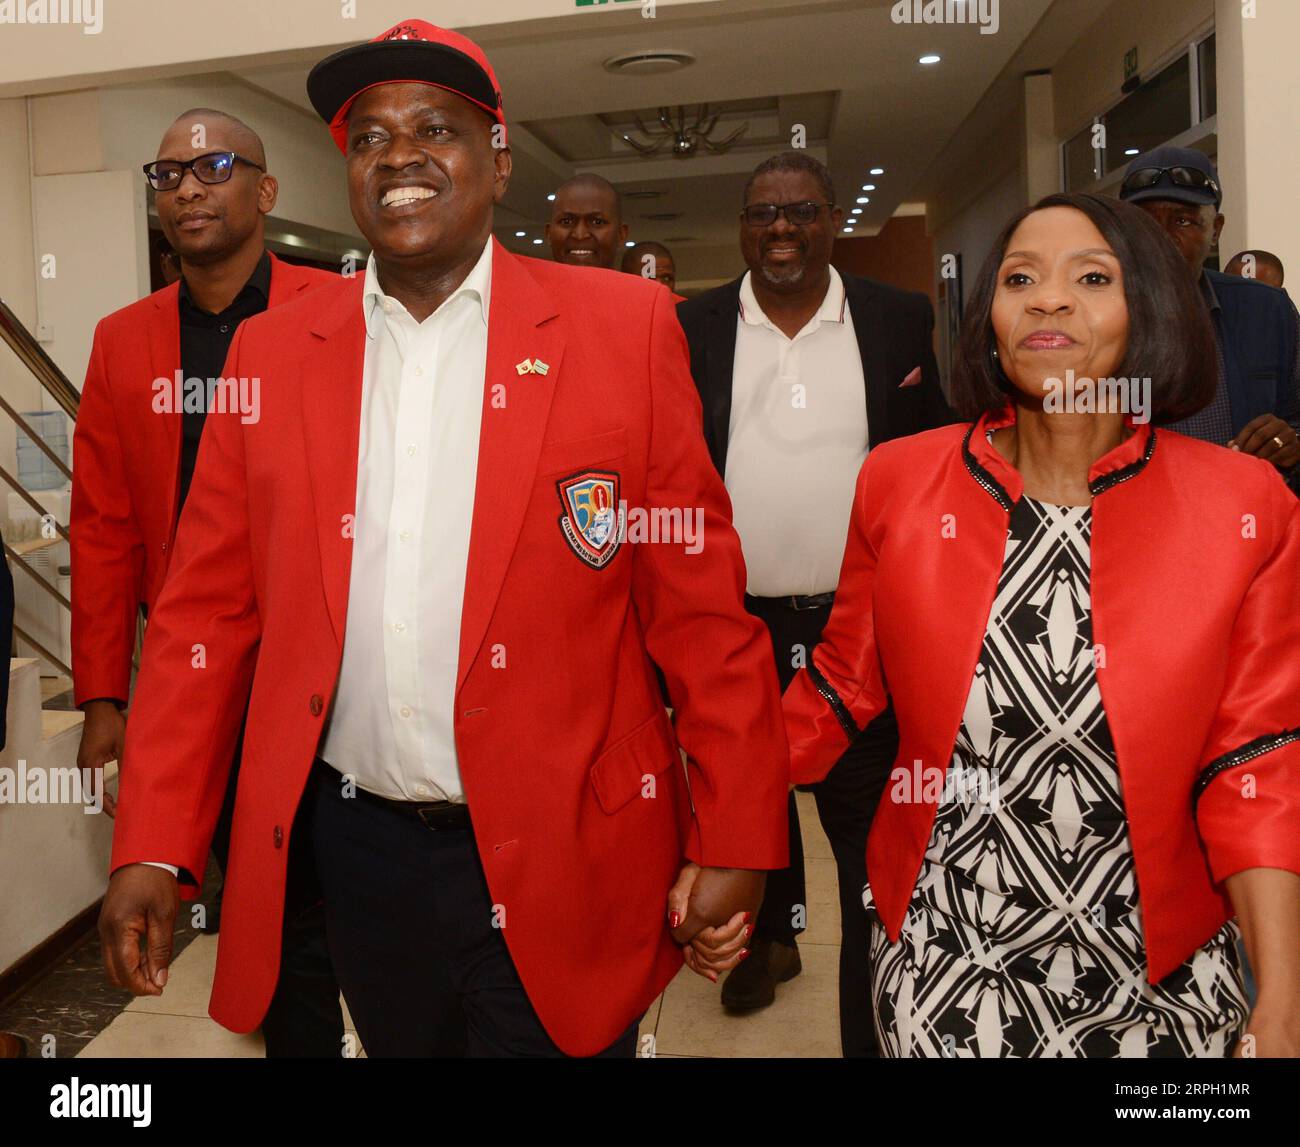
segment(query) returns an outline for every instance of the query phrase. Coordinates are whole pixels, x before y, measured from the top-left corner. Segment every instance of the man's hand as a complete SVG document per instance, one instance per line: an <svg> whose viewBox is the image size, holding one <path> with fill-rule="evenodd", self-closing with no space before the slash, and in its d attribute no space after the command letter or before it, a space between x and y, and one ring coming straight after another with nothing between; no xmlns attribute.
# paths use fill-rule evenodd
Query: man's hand
<svg viewBox="0 0 1300 1147"><path fill-rule="evenodd" d="M113 873L101 908L99 929L107 978L114 986L126 988L136 995L161 995L167 978L167 970L171 959L173 930L180 903L178 880L168 870L145 864L128 864Z"/></svg>
<svg viewBox="0 0 1300 1147"><path fill-rule="evenodd" d="M1242 429L1229 443L1229 447L1272 463L1280 469L1288 469L1300 462L1300 436L1284 421L1273 414L1263 414L1246 424Z"/></svg>
<svg viewBox="0 0 1300 1147"><path fill-rule="evenodd" d="M108 762L121 760L126 724L125 716L112 700L93 700L84 705L85 718L77 763L83 774L83 782L89 790L94 784L103 794L103 807L109 818L115 815L115 801L104 785L103 768ZM92 773L98 774L92 781Z"/></svg>
<svg viewBox="0 0 1300 1147"><path fill-rule="evenodd" d="M674 940L684 946L684 961L693 971L715 982L719 973L735 967L749 954L745 944L752 932L752 923L762 900L766 875L762 870L706 868L687 862L668 896L669 924Z"/></svg>

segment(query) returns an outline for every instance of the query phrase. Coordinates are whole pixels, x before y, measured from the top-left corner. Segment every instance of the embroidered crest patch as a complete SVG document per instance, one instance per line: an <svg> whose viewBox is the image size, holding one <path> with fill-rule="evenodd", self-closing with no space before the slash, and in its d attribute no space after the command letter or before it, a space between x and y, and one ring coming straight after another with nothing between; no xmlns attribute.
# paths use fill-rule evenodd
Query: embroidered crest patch
<svg viewBox="0 0 1300 1147"><path fill-rule="evenodd" d="M618 473L586 471L559 481L557 487L564 513L560 516L559 523L565 539L575 554L592 568L601 569L612 559L620 544L617 518L619 501L619 477Z"/></svg>

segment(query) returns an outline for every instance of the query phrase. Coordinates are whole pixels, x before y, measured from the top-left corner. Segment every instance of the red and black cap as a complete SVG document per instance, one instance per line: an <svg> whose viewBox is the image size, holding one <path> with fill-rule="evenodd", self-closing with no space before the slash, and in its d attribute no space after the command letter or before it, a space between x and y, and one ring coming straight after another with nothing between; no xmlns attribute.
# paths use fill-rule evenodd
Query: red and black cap
<svg viewBox="0 0 1300 1147"><path fill-rule="evenodd" d="M346 152L346 125L348 112L355 99L366 90L383 83L406 82L424 83L455 93L476 105L503 126L505 122L500 88L493 69L480 47L464 36L421 20L406 20L369 41L337 52L314 65L306 84L312 105L328 126L339 149Z"/></svg>

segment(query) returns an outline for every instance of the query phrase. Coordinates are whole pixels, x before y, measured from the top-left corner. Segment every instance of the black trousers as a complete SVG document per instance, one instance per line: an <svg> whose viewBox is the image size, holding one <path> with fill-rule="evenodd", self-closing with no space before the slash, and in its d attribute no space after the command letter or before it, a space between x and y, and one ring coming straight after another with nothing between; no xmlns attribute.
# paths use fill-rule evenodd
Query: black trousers
<svg viewBox="0 0 1300 1147"><path fill-rule="evenodd" d="M312 834L325 903L330 950L346 1001L367 1057L559 1057L563 1055L548 1036L525 993L499 927L493 927L494 909L471 829L433 831L412 813L343 794L340 773L318 760L310 790L313 814ZM632 1058L636 1052L637 1020L598 1058Z"/></svg>
<svg viewBox="0 0 1300 1147"><path fill-rule="evenodd" d="M870 724L838 760L824 780L812 788L820 820L835 856L841 914L839 1001L842 1052L845 1057L878 1057L871 998L870 919L861 902L866 879L866 844L871 822L888 780L898 748L898 729L891 707ZM803 848L794 793L789 798L791 866L769 873L763 905L755 922L755 938L791 944L803 929L807 903ZM807 664L830 614L830 607L796 611L779 600L746 597L746 607L767 624L772 641L778 676L783 693L793 679L799 665Z"/></svg>
<svg viewBox="0 0 1300 1147"><path fill-rule="evenodd" d="M331 963L325 931L325 912L315 870L315 857L310 838L311 820L307 796L301 802L291 833L279 980L261 1028L268 1058L340 1058L343 1054L344 1025L338 986ZM242 739L242 730L211 848L224 877L227 867Z"/></svg>

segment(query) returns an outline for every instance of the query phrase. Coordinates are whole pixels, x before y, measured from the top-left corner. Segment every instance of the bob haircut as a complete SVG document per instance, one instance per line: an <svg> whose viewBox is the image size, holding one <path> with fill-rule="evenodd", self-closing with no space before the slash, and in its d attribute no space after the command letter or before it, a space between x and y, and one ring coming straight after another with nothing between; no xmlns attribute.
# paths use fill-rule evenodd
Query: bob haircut
<svg viewBox="0 0 1300 1147"><path fill-rule="evenodd" d="M1115 377L1151 379L1152 422L1165 423L1181 419L1205 407L1213 398L1217 385L1217 352L1208 310L1186 263L1158 224L1140 208L1121 201L1092 194L1052 194L1016 214L1003 229L979 271L965 312L951 387L951 404L962 419L974 421L987 411L1001 410L1014 396L1014 387L993 355L996 343L990 316L1002 261L1013 234L1026 217L1044 208L1065 207L1080 211L1094 223L1119 261L1129 319L1127 347Z"/></svg>

